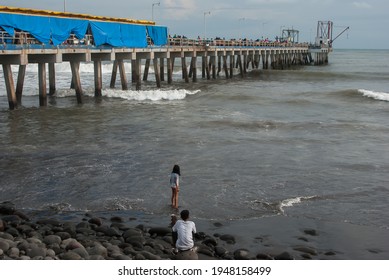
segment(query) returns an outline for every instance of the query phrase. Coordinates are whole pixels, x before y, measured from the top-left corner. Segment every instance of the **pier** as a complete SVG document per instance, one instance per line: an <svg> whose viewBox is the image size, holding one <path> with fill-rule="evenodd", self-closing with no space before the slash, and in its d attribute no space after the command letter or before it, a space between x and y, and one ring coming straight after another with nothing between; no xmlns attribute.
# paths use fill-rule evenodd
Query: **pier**
<svg viewBox="0 0 389 280"><path fill-rule="evenodd" d="M185 38L173 38L168 35L166 27L158 26L153 22L111 18L93 17L93 16L20 9L16 12L8 7L0 7L0 56L10 110L14 109L21 105L26 64L38 64L39 106L47 106L47 95L54 95L56 91L55 63L69 62L72 74L72 83L78 103L82 104L83 92L79 69L81 63L94 63L95 97L101 97L103 88L102 69L102 62L113 62L110 87L114 88L119 73L121 90L129 90L129 83L123 62L131 62L131 87L141 91L143 81L149 80L149 69L153 66L156 87L161 88L164 83L173 84L173 68L179 65L182 69L182 78L186 83L197 82L200 76L199 69L201 69L201 78L209 80L220 78L231 79L236 75L243 77L252 69L287 69L294 65L324 64L328 63L328 56L331 51L331 47L324 45L312 47L310 44L289 42L269 42L246 40L193 40ZM15 87L11 65L17 65L19 68ZM35 25L46 25L47 29L36 33ZM47 77L49 84L47 88Z"/></svg>

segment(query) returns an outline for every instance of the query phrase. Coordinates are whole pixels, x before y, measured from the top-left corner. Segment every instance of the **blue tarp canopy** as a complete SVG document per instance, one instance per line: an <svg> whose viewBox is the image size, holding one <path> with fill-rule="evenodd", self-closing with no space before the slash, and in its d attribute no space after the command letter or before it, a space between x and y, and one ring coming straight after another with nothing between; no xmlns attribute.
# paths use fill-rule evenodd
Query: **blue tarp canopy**
<svg viewBox="0 0 389 280"><path fill-rule="evenodd" d="M50 43L51 35L50 37L51 32L50 27L50 17L32 16L28 16L16 14L8 14L0 13L0 26L5 30L11 35L14 35L12 29L19 29L23 31L31 33L32 36L41 42L46 44Z"/></svg>
<svg viewBox="0 0 389 280"><path fill-rule="evenodd" d="M106 22L67 18L44 16L27 15L8 13L0 13L0 26L13 37L16 29L29 33L40 42L46 44L52 44L56 46L61 44L69 38L70 34L74 34L79 39L84 38L89 27L91 28L95 46L108 45L115 47L121 47L142 48L147 46L147 35L148 33L155 45L167 45L167 28L159 26L148 26L146 31L146 25L131 24L116 22Z"/></svg>
<svg viewBox="0 0 389 280"><path fill-rule="evenodd" d="M162 26L147 26L147 30L148 34L152 40L154 44L158 46L167 45L168 41L168 35L167 28Z"/></svg>
<svg viewBox="0 0 389 280"><path fill-rule="evenodd" d="M88 25L89 24L87 20L82 20L62 18L50 18L51 35L52 41L54 45L60 45L69 38L70 34L74 34L79 39L83 39L87 31Z"/></svg>
<svg viewBox="0 0 389 280"><path fill-rule="evenodd" d="M94 40L95 46L100 46L106 44L116 47L138 47L142 48L147 46L146 29L145 25L126 24L122 23L100 22L91 21L90 24Z"/></svg>

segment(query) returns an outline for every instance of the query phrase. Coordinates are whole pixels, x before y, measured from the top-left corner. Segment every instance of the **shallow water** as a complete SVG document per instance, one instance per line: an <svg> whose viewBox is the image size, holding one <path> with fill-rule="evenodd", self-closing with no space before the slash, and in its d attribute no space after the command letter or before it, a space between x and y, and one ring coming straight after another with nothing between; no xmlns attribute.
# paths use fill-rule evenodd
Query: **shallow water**
<svg viewBox="0 0 389 280"><path fill-rule="evenodd" d="M180 207L190 209L194 217L205 220L220 219L249 219L267 216L281 215L366 225L382 228L389 228L388 206L389 182L389 64L389 51L350 51L342 50L331 53L329 66L301 68L281 71L253 71L244 80L237 76L231 81L221 77L214 81L199 80L196 84L180 82L180 72L176 72L173 87L163 86L162 90L155 90L153 81L144 84L142 92L104 89L102 101L93 98L93 65L84 65L81 69L82 84L86 92L83 105L77 105L73 91L68 89L71 75L68 65L57 65L57 96L49 98L48 108L39 108L37 74L35 66L28 65L22 108L9 112L4 82L0 83L0 201L11 200L20 208L34 209L95 210L131 209L166 216L171 212L170 201L169 177L173 164L180 163L182 174ZM110 65L104 65L104 86L109 87Z"/></svg>

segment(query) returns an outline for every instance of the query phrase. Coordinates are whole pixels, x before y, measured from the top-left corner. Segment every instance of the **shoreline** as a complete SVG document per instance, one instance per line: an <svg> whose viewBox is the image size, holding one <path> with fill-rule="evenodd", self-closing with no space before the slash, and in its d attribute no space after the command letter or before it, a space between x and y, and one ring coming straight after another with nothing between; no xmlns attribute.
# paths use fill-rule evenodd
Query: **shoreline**
<svg viewBox="0 0 389 280"><path fill-rule="evenodd" d="M63 260L167 260L177 258L172 252L171 231L169 227L170 217L164 217L132 211L68 212L57 213L46 211L18 211L11 202L2 202L0 206L0 260L14 259ZM229 221L215 221L191 219L195 222L198 233L195 237L195 245L200 260L270 260L274 259L297 260L385 260L389 259L389 245L387 241L388 230L337 222L330 222L283 216L275 216L261 219Z"/></svg>

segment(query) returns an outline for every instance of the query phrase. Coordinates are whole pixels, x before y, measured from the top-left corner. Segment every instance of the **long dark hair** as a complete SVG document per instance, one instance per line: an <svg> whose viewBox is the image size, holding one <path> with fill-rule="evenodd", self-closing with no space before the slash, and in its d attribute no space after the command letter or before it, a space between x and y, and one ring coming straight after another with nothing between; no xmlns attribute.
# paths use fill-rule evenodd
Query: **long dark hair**
<svg viewBox="0 0 389 280"><path fill-rule="evenodd" d="M172 173L175 173L179 175L180 176L181 176L180 169L179 165L174 165Z"/></svg>

